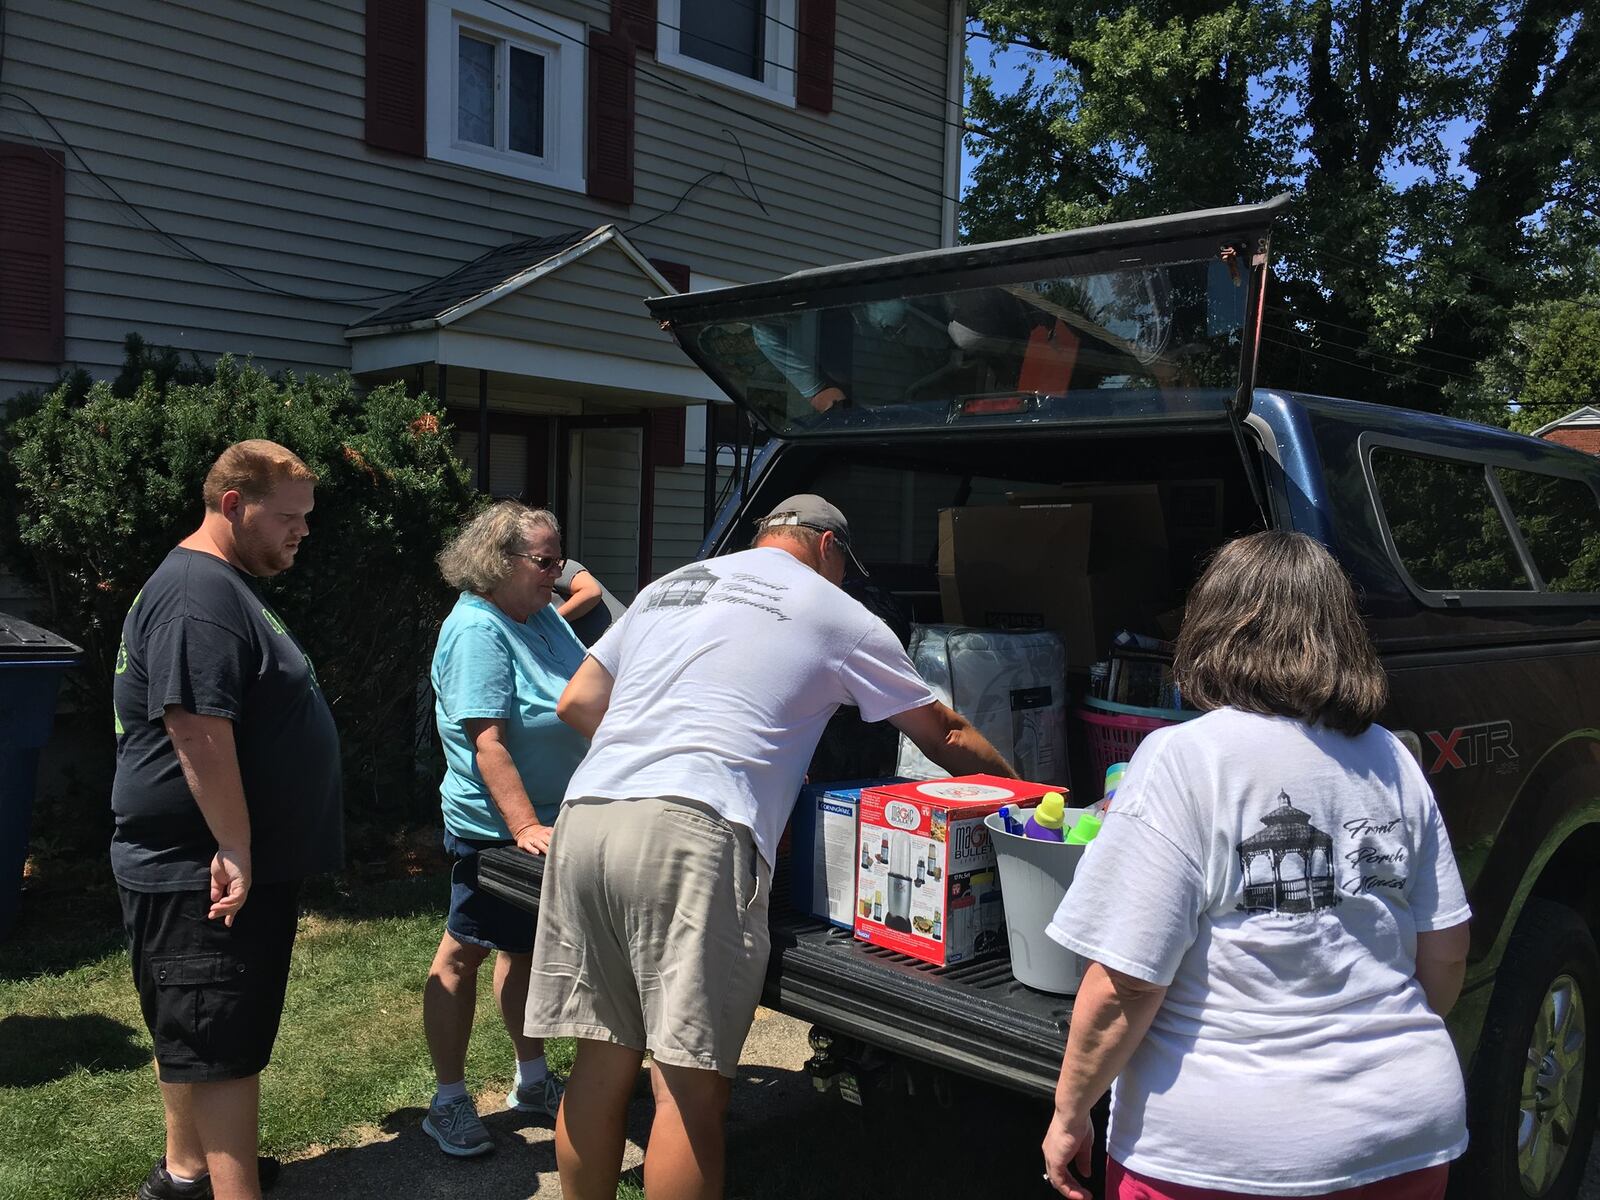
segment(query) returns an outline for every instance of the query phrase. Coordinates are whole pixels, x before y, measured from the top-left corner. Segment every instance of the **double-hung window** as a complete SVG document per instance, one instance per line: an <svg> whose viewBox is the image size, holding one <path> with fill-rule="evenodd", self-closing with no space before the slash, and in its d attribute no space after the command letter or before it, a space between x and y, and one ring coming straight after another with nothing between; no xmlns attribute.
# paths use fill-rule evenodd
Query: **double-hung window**
<svg viewBox="0 0 1600 1200"><path fill-rule="evenodd" d="M528 7L526 17L483 0L431 0L429 13L428 78L428 155L433 158L575 190L583 189L583 26Z"/></svg>
<svg viewBox="0 0 1600 1200"><path fill-rule="evenodd" d="M797 0L660 0L657 57L659 63L744 92L790 106L795 102L795 73Z"/></svg>

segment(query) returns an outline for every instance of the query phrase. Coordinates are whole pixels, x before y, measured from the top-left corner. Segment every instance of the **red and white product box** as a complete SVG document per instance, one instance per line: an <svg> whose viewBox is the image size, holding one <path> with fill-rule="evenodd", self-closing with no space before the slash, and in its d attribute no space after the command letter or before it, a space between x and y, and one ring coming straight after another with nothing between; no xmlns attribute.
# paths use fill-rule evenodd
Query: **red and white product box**
<svg viewBox="0 0 1600 1200"><path fill-rule="evenodd" d="M869 788L861 794L858 831L859 850L854 925L855 937L940 966L968 960L1005 946L1004 921L995 854L983 818L1008 803L1031 805L1056 786L978 775Z"/></svg>

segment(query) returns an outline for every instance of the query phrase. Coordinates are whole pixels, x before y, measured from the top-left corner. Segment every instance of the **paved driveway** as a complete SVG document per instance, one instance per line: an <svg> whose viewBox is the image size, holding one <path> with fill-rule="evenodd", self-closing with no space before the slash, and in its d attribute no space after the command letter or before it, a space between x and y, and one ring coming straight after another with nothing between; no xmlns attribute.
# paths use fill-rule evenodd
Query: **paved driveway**
<svg viewBox="0 0 1600 1200"><path fill-rule="evenodd" d="M826 1200L870 1195L875 1200L957 1200L975 1196L1046 1197L1050 1194L1040 1178L1037 1146L1048 1111L1042 1104L991 1092L982 1093L982 1104L942 1110L931 1098L867 1110L853 1109L833 1096L816 1093L804 1071L807 1025L762 1008L747 1043L730 1114L729 1200ZM480 1098L486 1121L500 1143L497 1152L479 1160L448 1160L420 1130L421 1108L399 1110L382 1127L365 1130L358 1146L313 1151L288 1165L273 1200L318 1200L335 1194L346 1200L461 1200L555 1200L561 1196L549 1125L488 1107L499 1095ZM640 1164L650 1108L644 1086L631 1109L627 1166ZM1600 1154L1591 1154L1580 1200L1600 1200Z"/></svg>

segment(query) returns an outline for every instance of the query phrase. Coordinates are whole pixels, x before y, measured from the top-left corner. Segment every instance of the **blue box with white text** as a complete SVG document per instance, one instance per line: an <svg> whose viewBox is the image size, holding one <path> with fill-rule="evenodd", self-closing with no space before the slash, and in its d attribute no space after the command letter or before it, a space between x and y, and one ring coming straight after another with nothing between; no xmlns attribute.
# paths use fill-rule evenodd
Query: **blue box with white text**
<svg viewBox="0 0 1600 1200"><path fill-rule="evenodd" d="M869 788L907 782L904 778L895 776L863 780L804 785L793 812L791 827L791 900L796 910L847 929L853 928L857 860L862 851L857 837L860 794Z"/></svg>

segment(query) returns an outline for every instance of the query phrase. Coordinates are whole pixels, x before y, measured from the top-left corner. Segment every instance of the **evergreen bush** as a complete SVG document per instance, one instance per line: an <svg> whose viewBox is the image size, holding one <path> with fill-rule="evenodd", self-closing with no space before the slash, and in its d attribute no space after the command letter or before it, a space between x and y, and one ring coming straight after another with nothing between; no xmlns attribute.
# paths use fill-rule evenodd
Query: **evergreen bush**
<svg viewBox="0 0 1600 1200"><path fill-rule="evenodd" d="M85 647L84 668L68 676L81 712L106 716L78 805L97 836L103 828L113 751L110 687L122 620L138 589L170 549L199 524L203 476L222 448L245 438L268 438L291 448L319 477L310 535L290 572L260 584L313 661L340 730L352 841L433 809L435 779L417 772L415 750L432 724L416 705L439 623L451 599L434 564L439 548L472 506L472 492L453 450L442 404L393 382L362 393L348 376L271 376L225 356L212 368L182 365L171 352L150 351L130 338L127 365L114 383L65 378L52 392L15 404L0 433L9 520L0 519L0 544L13 568L40 596L39 622Z"/></svg>

